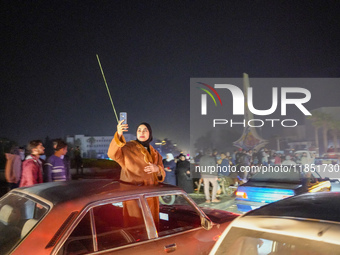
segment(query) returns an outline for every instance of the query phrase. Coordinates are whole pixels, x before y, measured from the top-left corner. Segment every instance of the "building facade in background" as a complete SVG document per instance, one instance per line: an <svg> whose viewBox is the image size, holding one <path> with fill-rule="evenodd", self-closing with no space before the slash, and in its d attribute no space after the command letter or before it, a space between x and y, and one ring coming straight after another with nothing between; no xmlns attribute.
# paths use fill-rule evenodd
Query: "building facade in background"
<svg viewBox="0 0 340 255"><path fill-rule="evenodd" d="M113 138L113 136L93 136L79 135L75 135L73 136L68 136L66 137L66 141L70 146L74 147L79 146L79 147L81 151L81 156L84 158L99 158L103 159L108 158L107 155L107 151L111 142ZM130 134L124 134L126 141L135 140L137 136Z"/></svg>

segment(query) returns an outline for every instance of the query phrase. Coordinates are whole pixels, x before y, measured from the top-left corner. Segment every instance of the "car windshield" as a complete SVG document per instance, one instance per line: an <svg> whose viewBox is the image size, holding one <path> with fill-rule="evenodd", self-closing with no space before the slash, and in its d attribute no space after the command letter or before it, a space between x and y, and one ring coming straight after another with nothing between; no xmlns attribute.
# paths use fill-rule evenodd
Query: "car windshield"
<svg viewBox="0 0 340 255"><path fill-rule="evenodd" d="M14 193L11 193L1 198L0 203L0 254L7 254L34 228L47 212L49 208L45 203L37 201L27 196Z"/></svg>
<svg viewBox="0 0 340 255"><path fill-rule="evenodd" d="M301 177L300 173L299 168L292 166L273 166L273 168L262 168L255 174L250 178L251 181L266 182L280 182L297 183L301 182Z"/></svg>
<svg viewBox="0 0 340 255"><path fill-rule="evenodd" d="M340 254L339 246L333 244L312 240L290 236L259 231L233 227L229 231L216 251L216 255L236 255L234 254L243 255L273 255L271 254L280 255L327 255L331 254L335 255Z"/></svg>

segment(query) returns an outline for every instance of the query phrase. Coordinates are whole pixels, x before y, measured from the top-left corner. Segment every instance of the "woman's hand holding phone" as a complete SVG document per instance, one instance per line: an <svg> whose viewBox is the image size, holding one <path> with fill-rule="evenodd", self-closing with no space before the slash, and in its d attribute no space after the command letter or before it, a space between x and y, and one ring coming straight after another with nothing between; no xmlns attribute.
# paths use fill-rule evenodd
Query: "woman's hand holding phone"
<svg viewBox="0 0 340 255"><path fill-rule="evenodd" d="M127 132L128 130L128 124L123 124L124 120L125 119L121 120L120 120L117 126L117 131L119 138L123 135L123 132Z"/></svg>

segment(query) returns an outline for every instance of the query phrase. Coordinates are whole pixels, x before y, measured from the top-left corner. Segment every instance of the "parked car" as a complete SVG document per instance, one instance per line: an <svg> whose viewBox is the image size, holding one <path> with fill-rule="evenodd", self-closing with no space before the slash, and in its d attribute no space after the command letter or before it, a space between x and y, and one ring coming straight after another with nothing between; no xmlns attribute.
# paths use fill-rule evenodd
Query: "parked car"
<svg viewBox="0 0 340 255"><path fill-rule="evenodd" d="M78 181L46 183L12 190L0 199L0 254L54 254L58 255L65 254L159 254L171 252L175 254L207 254L223 231L237 215L223 211L211 209L202 211L184 191L177 187L169 185L147 186L137 186L110 180L80 180Z"/></svg>
<svg viewBox="0 0 340 255"><path fill-rule="evenodd" d="M340 255L340 193L336 192L326 192L324 193L309 193L296 196L272 203L247 213L241 216L232 222L219 239L210 253L210 255L270 255Z"/></svg>
<svg viewBox="0 0 340 255"><path fill-rule="evenodd" d="M322 155L322 157L315 158L315 163L314 167L319 174L323 177L325 176L329 177L331 181L340 181L340 153L326 153Z"/></svg>
<svg viewBox="0 0 340 255"><path fill-rule="evenodd" d="M268 170L271 168L262 168L248 180L248 182L241 185L236 189L236 198L235 200L238 210L242 212L246 212L255 209L268 203L270 203L292 196L309 192L316 192L331 191L331 184L328 178L321 178L317 171L313 171L305 172L301 165L290 165L288 166L273 166L272 170Z"/></svg>

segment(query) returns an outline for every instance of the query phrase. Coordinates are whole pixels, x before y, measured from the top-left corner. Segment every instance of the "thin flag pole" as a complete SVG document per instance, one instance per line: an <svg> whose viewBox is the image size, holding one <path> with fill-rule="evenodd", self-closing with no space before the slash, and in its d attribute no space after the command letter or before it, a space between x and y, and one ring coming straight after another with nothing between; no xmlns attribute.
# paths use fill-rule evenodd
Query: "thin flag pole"
<svg viewBox="0 0 340 255"><path fill-rule="evenodd" d="M108 86L106 80L101 64L99 58L98 54L96 54L97 59L99 64L99 66L101 70L102 75L106 86L109 97L114 111L116 117L117 123L119 122L118 118L113 102Z"/></svg>

